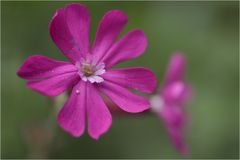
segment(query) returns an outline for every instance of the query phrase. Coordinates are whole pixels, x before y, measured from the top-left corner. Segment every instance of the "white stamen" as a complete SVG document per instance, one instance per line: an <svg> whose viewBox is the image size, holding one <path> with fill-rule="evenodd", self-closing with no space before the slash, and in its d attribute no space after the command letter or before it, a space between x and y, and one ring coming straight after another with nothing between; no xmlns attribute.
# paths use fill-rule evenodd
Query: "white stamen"
<svg viewBox="0 0 240 160"><path fill-rule="evenodd" d="M87 80L87 77L83 76L84 77L81 77L83 81L87 82L88 78Z"/></svg>
<svg viewBox="0 0 240 160"><path fill-rule="evenodd" d="M104 79L102 77L98 76L93 76L93 78L94 78L96 83L100 83L104 81Z"/></svg>
<svg viewBox="0 0 240 160"><path fill-rule="evenodd" d="M86 78L88 79L86 80L88 80L92 83L96 82L95 81L95 79L91 76Z"/></svg>
<svg viewBox="0 0 240 160"><path fill-rule="evenodd" d="M101 69L97 70L94 74L96 75L100 75L106 72L105 69Z"/></svg>
<svg viewBox="0 0 240 160"><path fill-rule="evenodd" d="M150 100L151 107L152 111L157 113L161 112L162 109L164 104L164 100L160 97L162 96L156 95L155 95L151 97Z"/></svg>
<svg viewBox="0 0 240 160"><path fill-rule="evenodd" d="M105 68L105 64L103 63L101 63L97 65L96 68L99 69L104 69Z"/></svg>

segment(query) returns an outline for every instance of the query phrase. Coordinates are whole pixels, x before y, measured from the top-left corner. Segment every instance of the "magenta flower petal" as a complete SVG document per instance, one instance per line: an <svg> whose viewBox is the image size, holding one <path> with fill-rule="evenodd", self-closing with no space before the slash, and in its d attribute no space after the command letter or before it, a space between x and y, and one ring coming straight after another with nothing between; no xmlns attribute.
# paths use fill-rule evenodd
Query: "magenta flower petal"
<svg viewBox="0 0 240 160"><path fill-rule="evenodd" d="M17 73L21 78L29 80L33 80L35 79L37 80L47 78L65 73L72 72L76 72L77 70L75 66L70 63L61 61L57 61L44 56L31 56L26 60L20 68Z"/></svg>
<svg viewBox="0 0 240 160"><path fill-rule="evenodd" d="M127 112L134 113L138 113L143 111L147 109L149 109L150 105L148 101L148 100L141 96L134 94L123 87L121 87L121 86L108 81L104 81L103 85L100 86L100 90L105 94L115 103L123 110Z"/></svg>
<svg viewBox="0 0 240 160"><path fill-rule="evenodd" d="M106 64L106 68L108 68L121 62L138 57L139 56L144 53L145 50L147 46L147 39L143 31L137 29L130 32L113 45L102 59L102 61L104 61L109 62Z"/></svg>
<svg viewBox="0 0 240 160"><path fill-rule="evenodd" d="M78 72L69 72L71 73L67 73L52 77L48 79L36 81L31 81L27 83L27 86L32 89L46 96L56 96L60 94L66 90L71 87L78 81L79 81L79 77L77 73Z"/></svg>
<svg viewBox="0 0 240 160"><path fill-rule="evenodd" d="M85 6L78 4L72 4L62 9L58 9L55 14L55 15L52 20L50 26L50 33L52 38L55 43L64 54L67 57L73 62L77 62L80 58L85 56L89 51L89 35L90 21L90 17L87 9Z"/></svg>
<svg viewBox="0 0 240 160"><path fill-rule="evenodd" d="M86 96L87 98L86 92L85 92L87 88L85 83L81 81L73 88L71 95L68 100L60 111L58 115L58 122L61 127L62 128L66 131L68 132L75 137L79 137L83 134L85 127L86 104Z"/></svg>
<svg viewBox="0 0 240 160"><path fill-rule="evenodd" d="M79 49L83 57L84 55L84 54L88 53L90 48L89 34L90 24L90 16L88 10L85 6L78 4L71 4L66 7L66 21L70 32L77 44L78 49Z"/></svg>
<svg viewBox="0 0 240 160"><path fill-rule="evenodd" d="M86 102L88 119L88 132L91 137L95 139L99 139L99 137L103 134L108 131L109 127L110 127L112 122L112 118L110 113L102 98L94 86L88 83L87 92Z"/></svg>
<svg viewBox="0 0 240 160"><path fill-rule="evenodd" d="M105 55L108 50L113 44L120 33L123 29L126 24L127 24L128 18L122 11L118 10L114 10L107 12L102 19L98 28L98 31L97 31L95 40L93 45L92 52L94 56L98 56L96 58L98 61L104 55Z"/></svg>
<svg viewBox="0 0 240 160"><path fill-rule="evenodd" d="M186 156L190 154L189 150L186 144L185 145L183 134L180 132L182 131L180 131L174 127L168 127L167 130L170 136L171 136L171 140L173 144L174 144L176 148L181 154Z"/></svg>
<svg viewBox="0 0 240 160"><path fill-rule="evenodd" d="M173 128L180 128L184 127L184 126L186 123L186 118L184 114L184 112L183 112L181 107L176 105L175 106L165 105L160 113L161 118L165 121L166 125L170 127L171 126Z"/></svg>
<svg viewBox="0 0 240 160"><path fill-rule="evenodd" d="M165 77L165 83L168 84L174 81L178 81L183 79L185 72L184 74L185 70L185 60L184 55L180 53L177 53L172 56L169 66L168 65L168 69Z"/></svg>
<svg viewBox="0 0 240 160"><path fill-rule="evenodd" d="M165 87L162 91L162 95L164 98L165 102L172 104L177 104L181 106L184 106L184 103L188 101L190 99L191 95L191 87L187 85L187 84L182 81L175 81L177 82L170 83L166 86Z"/></svg>
<svg viewBox="0 0 240 160"><path fill-rule="evenodd" d="M139 68L130 68L116 69L108 70L108 72L104 74L103 73L103 78L114 83L126 88L132 88L139 91L148 93L152 93L155 89L157 84L157 80L156 77L152 71L148 69L137 67Z"/></svg>

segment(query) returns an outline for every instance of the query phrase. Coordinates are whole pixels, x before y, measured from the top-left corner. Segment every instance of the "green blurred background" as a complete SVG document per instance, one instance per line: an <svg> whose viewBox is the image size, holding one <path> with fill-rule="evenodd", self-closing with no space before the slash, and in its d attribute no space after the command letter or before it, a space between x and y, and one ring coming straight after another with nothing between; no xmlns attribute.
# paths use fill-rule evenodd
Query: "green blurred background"
<svg viewBox="0 0 240 160"><path fill-rule="evenodd" d="M172 53L176 51L184 52L188 60L188 68L186 79L192 85L195 95L193 101L189 104L187 109L191 118L190 125L186 135L186 140L192 153L191 158L238 158L239 150L239 96L238 92L239 72L238 68L239 40L239 2L165 2L81 2L89 8L92 17L91 30L91 39L93 40L98 23L106 11L113 9L123 10L129 17L129 23L123 32L125 33L135 28L140 28L144 30L148 38L148 47L144 55L130 62L124 63L119 66L144 66L152 69L157 75L159 79L159 85L162 80L167 64ZM54 158L177 158L181 157L172 146L162 123L157 116L152 114L133 116L129 116L122 118L117 116L113 117L113 124L110 130L98 141L92 140L86 133L80 138L76 139L61 130L57 125L55 115L51 116L54 111L49 100L25 87L25 81L17 77L16 73L18 68L28 56L38 54L57 59L66 60L52 41L49 35L48 25L57 8L63 7L67 2L1 2L1 49L2 53L1 70L1 79L2 85L1 104L1 144L2 158L41 158L45 157ZM52 142L44 142L50 139Z"/></svg>

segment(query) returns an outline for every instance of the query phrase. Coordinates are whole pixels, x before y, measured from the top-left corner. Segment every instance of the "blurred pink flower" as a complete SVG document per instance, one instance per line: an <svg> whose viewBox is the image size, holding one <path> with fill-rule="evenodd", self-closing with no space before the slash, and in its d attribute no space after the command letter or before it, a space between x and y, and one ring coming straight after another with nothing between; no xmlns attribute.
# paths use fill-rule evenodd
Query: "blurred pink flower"
<svg viewBox="0 0 240 160"><path fill-rule="evenodd" d="M120 40L116 41L118 36L126 24L128 20L127 16L122 11L114 10L107 12L102 19L98 28L93 46L90 48L89 36L90 22L90 16L86 7L80 4L71 4L63 8L57 10L50 24L50 32L52 39L65 56L69 58L71 63L67 62L58 61L42 56L33 56L28 58L21 67L18 72L19 76L28 81L26 86L46 96L56 96L70 88L72 88L71 94L68 100L58 114L58 123L64 130L76 137L81 136L85 129L85 115L87 115L88 127L88 133L92 138L97 139L108 130L112 122L112 117L101 96L100 92L106 95L124 111L133 113L142 112L150 107L148 100L127 90L127 88L132 88L139 91L149 93L154 92L156 85L156 77L150 70L138 67L136 68L111 69L111 67L121 62L138 57L142 54L147 46L147 40L143 31L136 29L128 33Z"/></svg>
<svg viewBox="0 0 240 160"><path fill-rule="evenodd" d="M164 122L167 130L170 136L173 143L178 151L185 155L189 152L187 147L184 143L183 133L183 129L186 124L186 114L184 111L185 104L191 96L191 90L189 85L184 81L185 65L185 59L183 55L179 53L177 53L172 56L165 78L165 83L161 86L160 90L159 95L153 96L150 100L153 111L157 112L160 117Z"/></svg>

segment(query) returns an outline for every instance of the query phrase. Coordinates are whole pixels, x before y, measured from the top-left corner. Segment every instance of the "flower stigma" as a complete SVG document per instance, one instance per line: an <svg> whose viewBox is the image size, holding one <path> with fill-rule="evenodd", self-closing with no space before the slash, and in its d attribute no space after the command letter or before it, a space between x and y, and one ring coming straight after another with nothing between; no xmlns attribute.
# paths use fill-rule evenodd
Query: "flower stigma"
<svg viewBox="0 0 240 160"><path fill-rule="evenodd" d="M96 64L92 62L88 61L90 60L81 59L79 63L78 61L76 64L77 69L78 67L78 73L82 80L86 82L88 81L92 83L100 83L104 81L104 80L100 75L104 74L106 72L105 69L105 64L103 63Z"/></svg>
<svg viewBox="0 0 240 160"><path fill-rule="evenodd" d="M93 65L92 67L90 64L84 64L81 69L81 72L85 75L83 76L89 77L93 75L94 71Z"/></svg>

